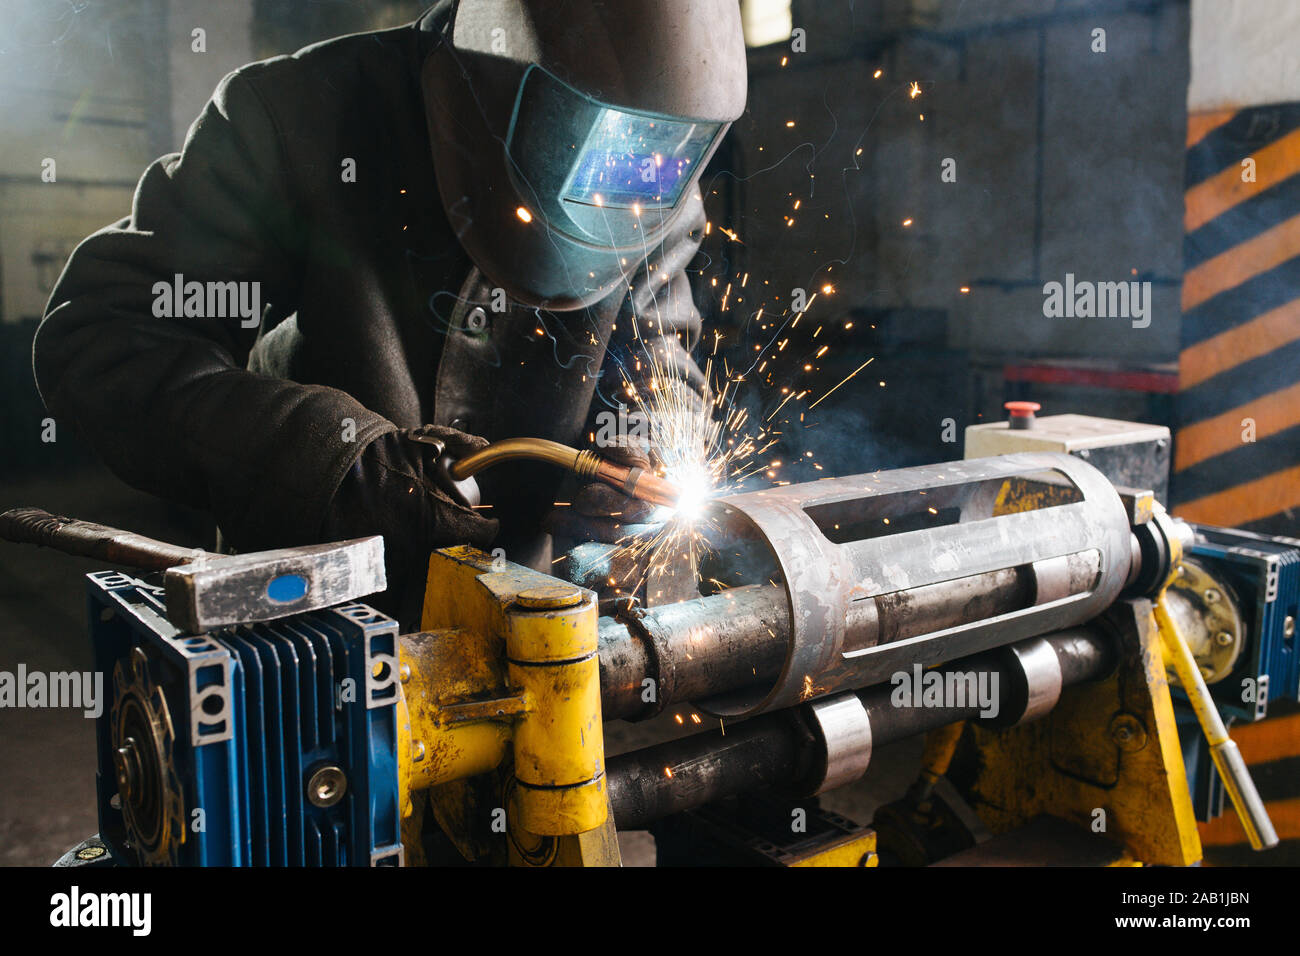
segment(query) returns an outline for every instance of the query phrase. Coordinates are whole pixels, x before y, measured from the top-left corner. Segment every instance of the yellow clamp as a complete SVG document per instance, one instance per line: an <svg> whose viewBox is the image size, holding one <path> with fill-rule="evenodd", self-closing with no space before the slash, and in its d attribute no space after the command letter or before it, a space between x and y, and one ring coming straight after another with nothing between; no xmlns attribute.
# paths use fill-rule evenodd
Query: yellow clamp
<svg viewBox="0 0 1300 956"><path fill-rule="evenodd" d="M513 736L517 812L521 827L538 835L571 835L594 829L604 823L607 813L597 640L597 606L593 595L576 587L557 582L520 591L506 617L506 653L509 684L526 699L529 712L516 723Z"/></svg>
<svg viewBox="0 0 1300 956"><path fill-rule="evenodd" d="M511 787L512 820L523 829L538 836L571 836L599 828L607 819L598 655L598 613L595 595L570 584L520 566L502 563L472 548L449 548L432 554L422 632L402 637L403 718L402 722L402 783L407 793L489 772L512 754L515 778Z"/></svg>

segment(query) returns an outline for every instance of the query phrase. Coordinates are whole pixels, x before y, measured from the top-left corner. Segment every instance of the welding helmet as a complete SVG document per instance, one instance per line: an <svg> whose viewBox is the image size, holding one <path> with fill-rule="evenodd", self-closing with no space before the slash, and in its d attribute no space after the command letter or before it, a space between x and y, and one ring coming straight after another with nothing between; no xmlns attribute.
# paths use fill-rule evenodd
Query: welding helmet
<svg viewBox="0 0 1300 956"><path fill-rule="evenodd" d="M700 173L732 121L744 111L747 81L745 52L737 0L462 0L452 8L437 45L424 63L422 81L438 188L448 219L464 248L483 274L518 302L559 311L584 307L602 299L628 280L690 204L698 202Z"/></svg>

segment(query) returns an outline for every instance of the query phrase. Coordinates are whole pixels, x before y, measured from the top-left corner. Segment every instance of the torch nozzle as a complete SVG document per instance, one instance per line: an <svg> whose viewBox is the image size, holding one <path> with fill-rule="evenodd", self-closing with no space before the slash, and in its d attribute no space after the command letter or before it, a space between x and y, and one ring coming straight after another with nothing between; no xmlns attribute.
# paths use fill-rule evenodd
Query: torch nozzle
<svg viewBox="0 0 1300 956"><path fill-rule="evenodd" d="M681 492L674 484L640 467L622 465L604 458L589 450L581 451L554 441L531 438L513 438L496 442L452 464L448 470L453 480L462 481L487 468L505 461L522 459L550 462L571 471L580 477L597 479L621 491L628 496L666 507L676 507Z"/></svg>

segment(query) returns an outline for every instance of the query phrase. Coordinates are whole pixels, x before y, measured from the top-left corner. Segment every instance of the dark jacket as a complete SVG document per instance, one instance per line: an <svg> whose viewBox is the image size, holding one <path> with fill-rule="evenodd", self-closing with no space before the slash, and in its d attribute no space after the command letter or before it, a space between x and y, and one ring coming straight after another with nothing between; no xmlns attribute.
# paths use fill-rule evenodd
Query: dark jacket
<svg viewBox="0 0 1300 956"><path fill-rule="evenodd" d="M253 550L315 541L334 492L366 443L396 428L445 423L492 440L525 434L581 444L590 412L616 393L615 357L626 352L633 306L667 334L662 344L689 375L699 376L684 354L698 335L699 320L683 270L701 240L703 206L696 199L674 236L653 252L657 268L632 275L631 290L587 310L554 314L513 306L502 315L491 311L491 291L458 244L438 198L420 85L421 64L438 39L436 13L403 28L335 39L240 69L225 78L190 131L182 152L158 159L142 176L129 217L87 238L74 252L52 295L34 346L36 380L52 416L75 424L109 466L132 486L209 511L236 549ZM539 525L555 497L560 475L546 465L485 472L481 485L502 523L501 543L510 559L543 567L549 550ZM186 282L259 282L264 313L259 327L243 328L239 318L155 317L155 287L181 274ZM474 301L485 304L487 329L460 321ZM347 162L355 164L355 183L342 175Z"/></svg>

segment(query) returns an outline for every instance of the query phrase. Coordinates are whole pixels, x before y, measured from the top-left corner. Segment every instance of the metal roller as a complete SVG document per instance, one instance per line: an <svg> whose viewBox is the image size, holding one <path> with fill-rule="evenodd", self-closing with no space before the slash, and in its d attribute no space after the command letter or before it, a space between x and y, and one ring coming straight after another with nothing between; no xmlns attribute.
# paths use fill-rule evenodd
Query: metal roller
<svg viewBox="0 0 1300 956"><path fill-rule="evenodd" d="M764 545L767 564L753 571L754 579L769 578L782 588L788 607L784 663L772 682L714 695L698 704L717 716L734 717L761 713L839 691L870 686L918 663L926 666L1082 623L1100 613L1116 599L1129 577L1133 553L1129 519L1119 493L1099 471L1075 457L1051 453L1027 453L949 463L763 490L720 500L720 522L740 540Z"/></svg>
<svg viewBox="0 0 1300 956"><path fill-rule="evenodd" d="M789 613L783 590L765 585L736 588L711 596L650 609L627 609L612 617L602 617L599 628L602 704L605 719L639 719L653 716L672 703L698 699L771 681L780 672L788 639Z"/></svg>
<svg viewBox="0 0 1300 956"><path fill-rule="evenodd" d="M731 796L768 787L805 796L852 782L865 772L873 748L981 715L977 702L958 706L896 707L891 701L893 687L882 685L751 718L721 731L710 731L609 758L607 769L610 802L619 830L645 828L660 818ZM1104 677L1112 671L1118 659L1113 635L1102 627L1077 627L1027 641L999 652L986 652L938 668L938 674L980 672L998 675L1000 714L997 724L1023 722L1047 713L1062 688ZM1055 659L1054 667L1046 663L1048 653Z"/></svg>

